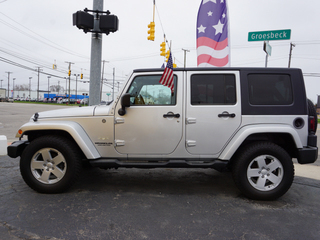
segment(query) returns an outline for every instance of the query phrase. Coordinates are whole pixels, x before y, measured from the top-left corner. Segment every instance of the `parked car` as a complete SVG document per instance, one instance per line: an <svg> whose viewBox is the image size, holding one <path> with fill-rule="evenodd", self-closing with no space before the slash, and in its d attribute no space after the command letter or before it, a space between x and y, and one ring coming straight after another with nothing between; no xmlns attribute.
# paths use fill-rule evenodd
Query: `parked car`
<svg viewBox="0 0 320 240"><path fill-rule="evenodd" d="M79 177L83 160L93 166L107 169L121 167L134 168L209 168L221 171L231 171L235 184L244 195L251 199L268 200L277 199L287 192L293 183L294 175L293 157L300 164L312 164L318 159L317 136L317 115L313 103L307 99L302 70L289 68L178 68L173 70L173 90L159 82L163 73L163 69L135 70L119 95L110 105L100 105L35 113L30 120L19 129L16 136L19 140L8 147L8 155L13 158L20 157L20 171L25 182L34 190L44 193L54 193L66 191Z"/></svg>
<svg viewBox="0 0 320 240"><path fill-rule="evenodd" d="M84 98L82 99L81 99L80 103L84 105L88 105L89 103L89 98Z"/></svg>

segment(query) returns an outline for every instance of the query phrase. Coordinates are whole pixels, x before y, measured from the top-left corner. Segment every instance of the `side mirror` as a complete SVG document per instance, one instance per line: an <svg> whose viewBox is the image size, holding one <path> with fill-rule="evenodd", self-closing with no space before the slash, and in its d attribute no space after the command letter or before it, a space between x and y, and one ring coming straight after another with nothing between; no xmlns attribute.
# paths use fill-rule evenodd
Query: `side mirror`
<svg viewBox="0 0 320 240"><path fill-rule="evenodd" d="M124 94L121 98L121 105L122 107L118 110L118 114L121 116L125 115L126 113L125 107L126 109L126 107L130 107L130 99L131 95L128 93Z"/></svg>

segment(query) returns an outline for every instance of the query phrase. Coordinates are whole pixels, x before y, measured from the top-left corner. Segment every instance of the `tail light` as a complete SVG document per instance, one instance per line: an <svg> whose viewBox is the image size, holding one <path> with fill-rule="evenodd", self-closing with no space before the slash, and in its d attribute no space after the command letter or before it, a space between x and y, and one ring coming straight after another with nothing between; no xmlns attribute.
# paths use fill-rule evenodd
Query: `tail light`
<svg viewBox="0 0 320 240"><path fill-rule="evenodd" d="M309 131L311 131L315 132L316 126L317 122L316 124L315 119L313 116L309 116Z"/></svg>

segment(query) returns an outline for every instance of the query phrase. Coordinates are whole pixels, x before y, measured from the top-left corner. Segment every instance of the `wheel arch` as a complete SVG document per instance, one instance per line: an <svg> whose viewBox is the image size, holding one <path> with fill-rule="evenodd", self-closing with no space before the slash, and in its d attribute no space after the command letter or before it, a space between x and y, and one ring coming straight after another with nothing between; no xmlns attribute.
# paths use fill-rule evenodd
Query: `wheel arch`
<svg viewBox="0 0 320 240"><path fill-rule="evenodd" d="M47 135L57 135L62 136L71 140L74 141L79 148L87 159L95 159L100 158L100 155L89 137L82 127L78 123L72 122L56 122L52 123L48 122L39 122L35 123L28 123L22 126L19 131L23 134L17 134L17 137L22 137L27 134L29 142L35 139L40 136Z"/></svg>
<svg viewBox="0 0 320 240"><path fill-rule="evenodd" d="M285 150L290 156L292 158L296 158L298 155L298 153L294 140L290 134L286 133L257 133L251 135L247 137L235 152L232 156L230 160L228 165L232 168L234 161L236 161L238 154L247 146L255 142L271 142L279 146Z"/></svg>
<svg viewBox="0 0 320 240"><path fill-rule="evenodd" d="M230 160L243 148L248 144L257 141L267 141L272 142L278 145L288 152L288 153L292 158L297 156L297 149L303 147L298 134L295 130L288 126L253 126L249 126L241 129L236 133L221 154L220 153L219 159L224 160Z"/></svg>

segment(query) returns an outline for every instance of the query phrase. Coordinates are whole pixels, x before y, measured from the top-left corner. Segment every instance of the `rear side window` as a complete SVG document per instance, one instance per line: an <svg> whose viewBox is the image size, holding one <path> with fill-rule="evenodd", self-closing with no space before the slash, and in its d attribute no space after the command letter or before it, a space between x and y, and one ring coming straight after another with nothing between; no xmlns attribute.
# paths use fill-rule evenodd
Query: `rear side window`
<svg viewBox="0 0 320 240"><path fill-rule="evenodd" d="M249 98L250 104L255 105L291 105L293 102L293 98L292 85L290 75L282 74L249 74L248 76Z"/></svg>
<svg viewBox="0 0 320 240"><path fill-rule="evenodd" d="M236 104L236 93L235 76L231 74L195 74L191 76L191 105L232 105Z"/></svg>

